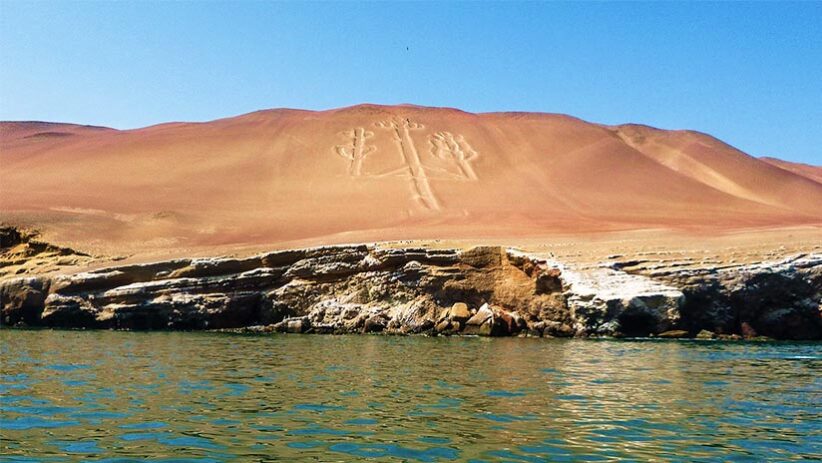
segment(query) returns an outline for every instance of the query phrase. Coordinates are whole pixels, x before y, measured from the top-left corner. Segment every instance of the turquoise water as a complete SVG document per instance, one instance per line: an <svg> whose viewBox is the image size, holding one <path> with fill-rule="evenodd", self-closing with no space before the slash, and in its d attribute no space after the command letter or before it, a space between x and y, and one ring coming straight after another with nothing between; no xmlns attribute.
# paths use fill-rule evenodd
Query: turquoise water
<svg viewBox="0 0 822 463"><path fill-rule="evenodd" d="M0 330L2 348L0 461L383 461L387 462L492 461L529 462L598 461L734 461L742 462L822 460L822 344L451 338L293 335L249 336L212 333L151 333Z"/></svg>

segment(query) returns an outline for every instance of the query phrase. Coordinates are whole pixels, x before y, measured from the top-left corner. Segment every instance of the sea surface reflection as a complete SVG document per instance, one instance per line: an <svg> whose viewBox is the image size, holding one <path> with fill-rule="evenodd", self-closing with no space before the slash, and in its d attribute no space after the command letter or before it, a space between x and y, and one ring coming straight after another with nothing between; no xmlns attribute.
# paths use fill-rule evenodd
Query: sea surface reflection
<svg viewBox="0 0 822 463"><path fill-rule="evenodd" d="M524 462L603 461L781 461L822 460L822 344L451 338L293 335L249 336L214 333L155 333L0 330L0 431L0 461L420 461L499 461Z"/></svg>

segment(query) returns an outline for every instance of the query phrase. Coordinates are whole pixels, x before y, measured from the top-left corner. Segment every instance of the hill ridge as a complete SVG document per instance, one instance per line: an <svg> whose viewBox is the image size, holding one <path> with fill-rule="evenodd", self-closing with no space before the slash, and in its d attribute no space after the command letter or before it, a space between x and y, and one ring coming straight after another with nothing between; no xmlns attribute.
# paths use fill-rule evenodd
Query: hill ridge
<svg viewBox="0 0 822 463"><path fill-rule="evenodd" d="M0 160L3 164L0 211L6 220L41 228L49 238L64 242L153 247L222 244L274 243L345 238L349 242L364 240L490 237L509 240L561 233L583 233L633 229L728 230L755 227L822 225L822 185L807 176L753 157L709 135L687 130L668 131L638 124L601 125L569 116L544 113L469 113L457 109L365 104L322 111L275 109L197 123L176 122L128 130L0 123ZM72 136L49 135L45 132L66 132Z"/></svg>

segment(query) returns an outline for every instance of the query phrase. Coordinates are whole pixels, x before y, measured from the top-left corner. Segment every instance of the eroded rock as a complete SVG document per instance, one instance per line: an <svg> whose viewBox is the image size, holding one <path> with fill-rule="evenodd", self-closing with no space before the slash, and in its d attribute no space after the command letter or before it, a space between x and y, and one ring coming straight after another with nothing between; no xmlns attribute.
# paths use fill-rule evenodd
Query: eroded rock
<svg viewBox="0 0 822 463"><path fill-rule="evenodd" d="M574 321L573 327L578 335L610 335L645 336L666 331L676 326L680 318L680 309L684 301L684 294L674 287L658 282L644 276L630 274L609 268L582 270L563 268L562 273L565 283L565 291L568 307Z"/></svg>
<svg viewBox="0 0 822 463"><path fill-rule="evenodd" d="M690 333L685 330L669 330L671 331L666 331L658 334L657 337L662 338L674 339L679 338L685 338L689 337Z"/></svg>
<svg viewBox="0 0 822 463"><path fill-rule="evenodd" d="M822 255L798 256L780 261L753 265L668 272L659 277L681 288L686 299L681 309L682 319L680 324L691 332L706 330L722 335L738 334L747 337L765 336L780 339L822 339Z"/></svg>
<svg viewBox="0 0 822 463"><path fill-rule="evenodd" d="M0 282L0 299L3 325L130 329L254 329L259 332L324 333L457 334L489 336L643 336L678 337L706 330L723 339L766 337L797 339L822 339L822 256L812 255L757 266L667 270L659 275L630 273L634 267L615 263L595 268L577 268L516 251L495 247L479 247L468 250L388 249L365 246L334 246L270 253L241 259L225 258L181 259L154 263L127 265L50 277L14 278Z"/></svg>

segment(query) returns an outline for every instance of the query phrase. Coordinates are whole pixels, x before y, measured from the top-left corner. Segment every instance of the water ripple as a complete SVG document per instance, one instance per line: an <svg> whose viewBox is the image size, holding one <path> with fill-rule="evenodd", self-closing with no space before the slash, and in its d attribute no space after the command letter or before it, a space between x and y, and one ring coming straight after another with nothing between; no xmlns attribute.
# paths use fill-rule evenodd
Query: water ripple
<svg viewBox="0 0 822 463"><path fill-rule="evenodd" d="M822 414L821 344L808 343L723 343L395 337L363 336L239 336L210 333L145 333L0 330L0 462L21 461L195 462L279 460L328 462L358 460L439 462L670 461L680 462L822 460L819 419Z"/></svg>

